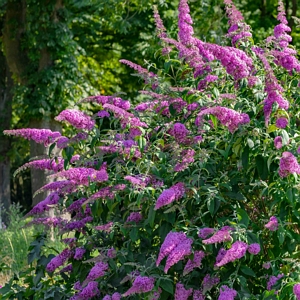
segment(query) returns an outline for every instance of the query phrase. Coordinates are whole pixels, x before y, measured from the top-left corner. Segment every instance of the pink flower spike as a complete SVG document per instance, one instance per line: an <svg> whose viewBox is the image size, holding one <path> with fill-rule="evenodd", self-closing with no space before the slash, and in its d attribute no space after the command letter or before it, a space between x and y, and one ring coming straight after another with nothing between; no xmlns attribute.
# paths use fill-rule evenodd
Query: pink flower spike
<svg viewBox="0 0 300 300"><path fill-rule="evenodd" d="M248 248L248 246L246 243L239 241L235 241L237 242L234 242L229 250L227 250L224 256L221 260L221 261L216 263L215 265L216 267L220 267L230 262L232 262L243 257L245 255Z"/></svg>
<svg viewBox="0 0 300 300"><path fill-rule="evenodd" d="M46 147L55 142L61 136L60 132L53 132L49 129L43 129L25 128L25 129L5 130L3 132L4 134L9 135L19 136L29 140L33 140L37 143L43 143Z"/></svg>
<svg viewBox="0 0 300 300"><path fill-rule="evenodd" d="M278 222L277 218L274 216L272 216L269 221L265 226L265 228L269 229L271 231L275 231L277 230L279 225Z"/></svg>
<svg viewBox="0 0 300 300"><path fill-rule="evenodd" d="M298 300L300 300L300 284L298 283L299 284L295 284L293 288L293 292L297 299Z"/></svg>
<svg viewBox="0 0 300 300"><path fill-rule="evenodd" d="M182 198L185 192L185 188L183 183L179 182L170 188L163 191L162 193L157 200L154 209L156 210L173 202L178 200Z"/></svg>
<svg viewBox="0 0 300 300"><path fill-rule="evenodd" d="M149 292L153 290L154 286L155 279L151 277L147 277L137 276L134 281L132 287L123 294L124 297L134 294L138 293L144 293Z"/></svg>
<svg viewBox="0 0 300 300"><path fill-rule="evenodd" d="M231 239L230 231L232 231L232 228L226 226L217 231L214 235L207 239L204 239L202 242L205 244L212 244L224 242L232 240Z"/></svg>
<svg viewBox="0 0 300 300"><path fill-rule="evenodd" d="M188 300L189 296L191 296L193 292L193 289L191 288L187 290L185 288L183 284L179 283L177 283L175 293L174 300Z"/></svg>
<svg viewBox="0 0 300 300"><path fill-rule="evenodd" d="M218 300L235 300L233 299L237 296L237 292L233 289L232 289L225 285L221 286L220 290L220 294Z"/></svg>
<svg viewBox="0 0 300 300"><path fill-rule="evenodd" d="M84 129L91 130L93 129L95 125L95 121L91 119L91 117L80 111L75 109L67 109L63 111L56 117L55 116L55 120L60 121L66 121L70 123L73 126L78 129Z"/></svg>

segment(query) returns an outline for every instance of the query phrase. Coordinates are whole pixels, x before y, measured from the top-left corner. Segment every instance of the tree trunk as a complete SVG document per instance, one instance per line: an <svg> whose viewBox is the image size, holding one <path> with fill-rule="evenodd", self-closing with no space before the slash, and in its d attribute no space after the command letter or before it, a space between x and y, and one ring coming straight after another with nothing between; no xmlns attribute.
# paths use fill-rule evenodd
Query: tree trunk
<svg viewBox="0 0 300 300"><path fill-rule="evenodd" d="M9 152L11 147L10 142L10 138L3 135L3 130L9 129L11 125L12 113L12 95L13 81L10 73L7 67L6 61L4 56L2 52L0 52L0 66L1 72L4 76L0 77L0 229L2 226L2 222L7 223L7 215L6 213L9 209L11 203L10 182L10 163Z"/></svg>
<svg viewBox="0 0 300 300"><path fill-rule="evenodd" d="M46 171L35 169L31 169L31 186L33 195L39 188L52 181L47 176L51 173ZM31 121L30 126L31 128L44 129L50 129L53 131L61 131L61 126L58 122L51 120L45 120L41 120ZM46 147L42 144L38 144L31 140L30 145L30 158L38 157L39 159L48 158L49 147ZM32 201L32 205L34 206L43 200L47 197L48 193L44 192L35 196ZM55 151L58 151L54 154L59 155L59 149L55 148L52 153Z"/></svg>

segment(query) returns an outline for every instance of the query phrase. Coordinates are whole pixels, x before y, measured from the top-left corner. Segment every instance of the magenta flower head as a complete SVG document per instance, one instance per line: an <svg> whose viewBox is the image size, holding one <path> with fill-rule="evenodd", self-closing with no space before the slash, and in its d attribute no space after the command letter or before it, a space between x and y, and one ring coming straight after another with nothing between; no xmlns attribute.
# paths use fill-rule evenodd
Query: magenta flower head
<svg viewBox="0 0 300 300"><path fill-rule="evenodd" d="M83 248L76 248L75 251L74 259L76 260L80 260L82 259L84 254L85 254L86 250Z"/></svg>
<svg viewBox="0 0 300 300"><path fill-rule="evenodd" d="M224 242L232 240L231 239L230 231L232 231L232 228L228 226L225 226L219 230L211 237L202 241L205 244L212 244Z"/></svg>
<svg viewBox="0 0 300 300"><path fill-rule="evenodd" d="M185 188L183 183L179 182L170 188L163 191L161 195L159 197L156 202L155 208L154 209L156 210L173 202L182 198L185 192Z"/></svg>
<svg viewBox="0 0 300 300"><path fill-rule="evenodd" d="M277 218L274 216L272 216L269 221L265 226L265 228L269 229L271 231L275 231L277 230L279 225L278 222Z"/></svg>
<svg viewBox="0 0 300 300"><path fill-rule="evenodd" d="M274 141L274 145L276 149L278 149L282 148L282 140L281 136L276 136L278 137L275 137Z"/></svg>
<svg viewBox="0 0 300 300"><path fill-rule="evenodd" d="M189 259L186 265L185 266L183 273L183 275L185 275L191 272L193 269L201 266L201 262L204 257L205 257L205 253L204 252L200 250L201 251L195 251L193 260Z"/></svg>
<svg viewBox="0 0 300 300"><path fill-rule="evenodd" d="M284 128L288 125L288 121L287 118L281 117L276 120L276 125L277 127L282 129Z"/></svg>
<svg viewBox="0 0 300 300"><path fill-rule="evenodd" d="M130 213L130 214L126 220L126 223L131 222L138 223L142 220L142 216L140 212L134 212Z"/></svg>
<svg viewBox="0 0 300 300"><path fill-rule="evenodd" d="M237 292L233 289L232 289L225 285L221 286L220 290L220 294L218 300L235 300L233 299L237 296Z"/></svg>
<svg viewBox="0 0 300 300"><path fill-rule="evenodd" d="M144 293L149 292L153 290L154 286L155 279L151 277L147 277L137 276L134 281L132 287L123 294L124 297L134 294L139 293Z"/></svg>
<svg viewBox="0 0 300 300"><path fill-rule="evenodd" d="M205 227L205 228L200 229L198 235L201 239L205 239L210 235L212 235L215 231L215 229L213 228L209 228Z"/></svg>
<svg viewBox="0 0 300 300"><path fill-rule="evenodd" d="M167 259L164 271L166 273L168 272L169 268L181 260L186 256L190 255L192 253L192 249L191 246L193 242L193 240L187 237L182 241L172 250ZM197 257L197 262L195 262L195 265L201 263L200 258L201 257Z"/></svg>
<svg viewBox="0 0 300 300"><path fill-rule="evenodd" d="M185 288L183 284L177 282L176 287L174 299L177 300L188 300L189 296L191 296L193 292L193 289L191 288L187 290Z"/></svg>
<svg viewBox="0 0 300 300"><path fill-rule="evenodd" d="M105 272L108 268L108 264L103 262L99 262L91 269L87 277L88 280L94 280L105 275Z"/></svg>
<svg viewBox="0 0 300 300"><path fill-rule="evenodd" d="M29 140L33 140L37 143L43 143L46 147L51 144L55 142L61 136L60 132L53 132L49 129L43 129L25 128L25 129L5 130L3 132L4 134L9 135L19 136Z"/></svg>
<svg viewBox="0 0 300 300"><path fill-rule="evenodd" d="M84 288L82 290L79 294L79 299L90 299L99 294L100 292L98 288L98 282L94 281L90 281L87 286Z"/></svg>
<svg viewBox="0 0 300 300"><path fill-rule="evenodd" d="M265 262L265 264L264 262L262 266L264 267L262 268L269 269L271 268L271 263L269 262Z"/></svg>
<svg viewBox="0 0 300 300"><path fill-rule="evenodd" d="M103 182L108 180L108 174L105 168L98 170L96 170L92 168L85 168L82 167L78 168L71 168L67 170L52 175L50 176L54 178L59 177L63 177L69 180L73 180L74 181L78 184L87 185L85 186L89 185L89 182Z"/></svg>
<svg viewBox="0 0 300 300"><path fill-rule="evenodd" d="M286 177L290 174L295 173L300 174L300 168L297 160L295 156L290 152L283 152L282 156L280 160L279 169L279 174L281 178Z"/></svg>
<svg viewBox="0 0 300 300"><path fill-rule="evenodd" d="M220 261L215 264L215 266L220 267L230 262L232 262L243 257L246 253L248 246L246 243L239 241L235 241L237 242L234 242L229 250L227 250L224 256Z"/></svg>
<svg viewBox="0 0 300 300"><path fill-rule="evenodd" d="M208 273L204 278L202 283L202 287L203 293L205 293L210 290L211 290L212 287L216 285L220 282L220 279L218 277L210 276Z"/></svg>
<svg viewBox="0 0 300 300"><path fill-rule="evenodd" d="M91 117L80 111L75 109L66 109L61 112L56 118L55 116L55 120L60 121L66 121L76 128L79 129L84 129L91 130L93 129L95 125L95 121L91 119Z"/></svg>
<svg viewBox="0 0 300 300"><path fill-rule="evenodd" d="M249 250L247 251L251 254L257 255L260 251L261 250L260 248L260 244L256 243L252 243L254 244L250 244L247 250Z"/></svg>
<svg viewBox="0 0 300 300"><path fill-rule="evenodd" d="M273 287L277 282L277 281L283 277L284 277L284 274L280 274L276 276L270 276L270 277L267 284L267 290L269 290L269 291L273 289Z"/></svg>
<svg viewBox="0 0 300 300"><path fill-rule="evenodd" d="M300 284L298 283L299 284L295 284L293 288L293 292L296 297L297 300L300 300Z"/></svg>

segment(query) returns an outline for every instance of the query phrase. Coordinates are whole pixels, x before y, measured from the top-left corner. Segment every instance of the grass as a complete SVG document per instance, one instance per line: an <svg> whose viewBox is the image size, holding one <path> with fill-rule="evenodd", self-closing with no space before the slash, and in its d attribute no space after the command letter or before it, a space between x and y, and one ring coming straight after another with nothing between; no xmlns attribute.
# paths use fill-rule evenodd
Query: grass
<svg viewBox="0 0 300 300"><path fill-rule="evenodd" d="M39 232L44 231L44 227L35 225L29 227L25 227L26 221L23 217L20 205L12 205L9 212L9 226L4 229L0 229L0 285L4 285L14 274L18 275L28 267L27 261L28 247L33 240L33 236ZM52 242L48 238L47 247L47 253L51 252L56 255L55 250L61 251L66 247L56 238ZM57 233L53 235L57 238Z"/></svg>

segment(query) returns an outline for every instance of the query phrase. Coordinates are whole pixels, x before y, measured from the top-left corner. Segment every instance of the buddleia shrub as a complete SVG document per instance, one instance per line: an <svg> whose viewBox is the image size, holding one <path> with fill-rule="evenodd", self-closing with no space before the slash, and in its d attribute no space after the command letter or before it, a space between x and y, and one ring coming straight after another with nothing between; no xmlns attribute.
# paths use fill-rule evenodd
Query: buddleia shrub
<svg viewBox="0 0 300 300"><path fill-rule="evenodd" d="M296 50L290 45L291 39L282 1L278 5L278 24L274 29L274 35L254 44L250 28L231 0L224 0L229 28L223 45L211 44L195 38L187 0L181 0L178 9L178 38L168 34L155 7L154 14L161 51L160 58L161 65L149 64L143 67L126 60L120 61L134 69L145 86L133 104L119 97L98 95L83 99L72 108L62 111L55 119L72 127L74 134L68 137L45 129L18 129L4 131L8 134L30 139L49 147L49 158L30 162L21 168L38 168L53 171L50 177L53 181L36 192L49 191L48 197L29 212L34 218L31 224L44 224L46 228L57 227L66 245L65 249L55 256L33 256L35 246L31 246L31 261L38 260L35 278L23 287L12 281L1 290L4 299L10 297L12 288L19 295L27 294L30 299L178 299L299 299L299 181L300 167L297 160L299 139L299 63ZM62 157L56 157L51 154L54 147L62 148ZM50 208L56 209L55 217L44 216ZM71 219L62 217L68 213Z"/></svg>

